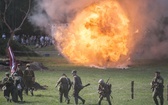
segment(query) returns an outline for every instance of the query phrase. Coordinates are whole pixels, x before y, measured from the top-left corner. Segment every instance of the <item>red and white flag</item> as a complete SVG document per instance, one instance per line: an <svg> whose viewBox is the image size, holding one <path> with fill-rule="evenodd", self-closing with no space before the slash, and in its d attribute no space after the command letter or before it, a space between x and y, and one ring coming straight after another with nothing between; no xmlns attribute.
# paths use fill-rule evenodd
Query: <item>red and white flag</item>
<svg viewBox="0 0 168 105"><path fill-rule="evenodd" d="M11 70L11 74L13 74L16 70L17 66L15 57L13 52L12 51L11 47L9 46L8 45L8 49L9 61L9 65Z"/></svg>

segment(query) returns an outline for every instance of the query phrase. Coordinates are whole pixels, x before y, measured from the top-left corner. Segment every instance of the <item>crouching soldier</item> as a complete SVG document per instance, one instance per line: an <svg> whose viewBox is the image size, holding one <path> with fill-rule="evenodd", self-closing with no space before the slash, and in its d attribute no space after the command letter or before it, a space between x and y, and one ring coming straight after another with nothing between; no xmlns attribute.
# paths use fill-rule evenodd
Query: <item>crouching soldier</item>
<svg viewBox="0 0 168 105"><path fill-rule="evenodd" d="M26 66L26 70L24 72L23 78L25 86L25 91L28 96L28 91L29 89L32 96L35 95L33 93L33 89L34 91L33 85L35 81L35 75L33 70L31 69L30 68L30 64L27 64Z"/></svg>
<svg viewBox="0 0 168 105"><path fill-rule="evenodd" d="M2 90L4 91L4 97L8 100L6 101L10 101L11 103L12 99L11 100L10 96L12 93L14 87L13 83L13 79L10 77L10 73L6 72L5 75L7 75L3 78L2 82L3 86Z"/></svg>
<svg viewBox="0 0 168 105"><path fill-rule="evenodd" d="M99 83L98 89L98 93L101 94L99 96L98 105L101 105L101 101L102 101L104 97L106 98L109 104L110 105L112 105L110 100L111 94L111 84L109 84L105 83L103 79L101 79L97 82Z"/></svg>
<svg viewBox="0 0 168 105"><path fill-rule="evenodd" d="M57 82L56 86L55 86L56 88L59 84L60 85L59 90L60 99L60 103L62 103L62 102L63 94L66 100L68 105L70 102L70 100L68 95L69 91L71 88L71 84L72 84L70 80L66 75L67 74L62 74L62 75Z"/></svg>

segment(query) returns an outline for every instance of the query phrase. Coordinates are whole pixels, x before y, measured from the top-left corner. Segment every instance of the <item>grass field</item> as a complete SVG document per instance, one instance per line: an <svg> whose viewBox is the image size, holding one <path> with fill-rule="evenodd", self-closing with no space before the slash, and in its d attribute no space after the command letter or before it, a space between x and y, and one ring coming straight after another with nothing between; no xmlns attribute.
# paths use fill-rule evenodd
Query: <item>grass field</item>
<svg viewBox="0 0 168 105"><path fill-rule="evenodd" d="M81 96L86 100L86 104L84 105L97 105L98 96L99 96L97 92L98 84L98 80L100 79L104 79L105 81L110 77L109 83L113 84L112 85L112 97L113 95L112 104L115 105L154 105L154 103L152 99L152 93L150 87L150 83L153 78L155 70L160 70L161 74L165 81L164 86L165 84L164 96L165 100L165 104L163 105L168 105L167 96L168 73L168 65L164 64L165 65L149 65L133 66L128 69L119 69L111 68L104 70L93 68L80 66L72 64L69 64L64 58L60 57L56 56L58 57L27 57L17 58L20 59L34 61L41 62L46 66L50 69L49 70L43 71L35 71L36 78L36 82L38 82L41 86L48 85L47 86L46 90L38 90L34 92L34 96L27 95L23 94L24 99L25 101L24 105L66 105L65 101L61 104L59 102L59 95L58 90L54 87L58 78L63 74L61 73L66 73L72 81L72 77L71 72L73 69L77 70L79 76L81 77L83 84L91 83L91 85L83 89L80 93ZM17 105L17 103L8 103L3 96L3 91L0 91L0 105ZM135 90L134 99L131 99L131 81L134 81L135 85L134 84ZM71 90L69 95L71 100L71 104L69 105L74 105L74 100L72 96L72 90ZM1 70L0 75L0 77L3 78L5 72ZM104 99L102 103L102 105L108 105L106 100Z"/></svg>

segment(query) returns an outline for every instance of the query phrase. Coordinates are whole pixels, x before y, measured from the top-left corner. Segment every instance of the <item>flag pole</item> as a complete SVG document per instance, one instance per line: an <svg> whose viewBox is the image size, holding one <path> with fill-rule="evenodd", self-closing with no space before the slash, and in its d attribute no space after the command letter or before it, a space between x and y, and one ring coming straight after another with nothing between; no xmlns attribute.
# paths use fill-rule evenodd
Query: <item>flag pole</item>
<svg viewBox="0 0 168 105"><path fill-rule="evenodd" d="M11 75L15 72L16 72L17 64L16 65L16 60L13 52L10 46L10 39L9 39L7 44L7 48L9 59L9 63Z"/></svg>

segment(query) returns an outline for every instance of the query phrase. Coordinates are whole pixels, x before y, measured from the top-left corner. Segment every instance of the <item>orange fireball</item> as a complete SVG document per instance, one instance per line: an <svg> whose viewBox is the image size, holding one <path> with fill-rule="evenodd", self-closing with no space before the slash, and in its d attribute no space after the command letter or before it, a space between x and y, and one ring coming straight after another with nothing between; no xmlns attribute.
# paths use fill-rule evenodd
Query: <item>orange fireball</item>
<svg viewBox="0 0 168 105"><path fill-rule="evenodd" d="M77 15L75 19L71 22L67 28L60 29L59 28L55 34L55 38L57 43L57 48L59 48L60 52L71 62L78 64L90 66L92 65L100 67L109 67L116 63L120 62L120 60L124 56L128 56L128 46L127 48L129 37L129 20L119 4L116 0L103 0L101 1L93 4L87 7L79 13Z"/></svg>

